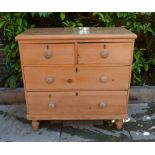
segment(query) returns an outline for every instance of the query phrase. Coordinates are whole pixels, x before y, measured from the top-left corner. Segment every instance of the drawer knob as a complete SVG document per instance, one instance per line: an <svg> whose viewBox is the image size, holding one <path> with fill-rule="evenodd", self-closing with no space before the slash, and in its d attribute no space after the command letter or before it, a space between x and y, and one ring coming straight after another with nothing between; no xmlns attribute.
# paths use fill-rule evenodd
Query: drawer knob
<svg viewBox="0 0 155 155"><path fill-rule="evenodd" d="M108 81L108 77L106 76L101 76L100 79L101 82L104 83Z"/></svg>
<svg viewBox="0 0 155 155"><path fill-rule="evenodd" d="M50 100L49 107L49 108L53 108L52 109L56 107L56 101L52 100L51 102Z"/></svg>
<svg viewBox="0 0 155 155"><path fill-rule="evenodd" d="M74 81L71 79L67 79L67 83L72 83Z"/></svg>
<svg viewBox="0 0 155 155"><path fill-rule="evenodd" d="M109 53L107 49L105 49L101 51L100 54L101 58L107 58L109 55Z"/></svg>
<svg viewBox="0 0 155 155"><path fill-rule="evenodd" d="M52 56L53 55L51 50L46 50L44 53L44 57L47 59L51 58Z"/></svg>
<svg viewBox="0 0 155 155"><path fill-rule="evenodd" d="M104 108L107 107L107 103L103 101L101 102L100 102L99 106L100 108Z"/></svg>
<svg viewBox="0 0 155 155"><path fill-rule="evenodd" d="M46 81L49 85L50 84L54 82L54 77L50 76L49 75L46 79Z"/></svg>

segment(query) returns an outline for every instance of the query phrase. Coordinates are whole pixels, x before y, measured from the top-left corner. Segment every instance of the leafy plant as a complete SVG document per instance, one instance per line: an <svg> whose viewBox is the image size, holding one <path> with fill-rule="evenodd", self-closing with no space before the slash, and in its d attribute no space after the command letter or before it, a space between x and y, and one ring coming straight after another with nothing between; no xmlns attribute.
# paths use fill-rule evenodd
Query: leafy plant
<svg viewBox="0 0 155 155"><path fill-rule="evenodd" d="M113 17L113 13L102 13L98 12L96 13L97 12L93 13L93 16L96 16L99 22L98 25L95 26L105 26L109 27L110 26L114 26L114 18L111 17Z"/></svg>
<svg viewBox="0 0 155 155"><path fill-rule="evenodd" d="M4 49L5 61L5 62L7 69L8 75L4 86L7 87L14 88L16 87L18 83L22 81L21 70L19 59L18 45L16 41L15 40L15 36L28 29L28 24L26 18L27 14L25 13L2 13L0 16L0 28L3 28L3 33L5 40L6 45Z"/></svg>
<svg viewBox="0 0 155 155"><path fill-rule="evenodd" d="M146 51L145 49L141 49L135 48L134 53L134 62L132 66L132 79L131 84L134 85L142 85L143 83L143 81L141 77L141 72L143 71L147 72L149 69L149 64L145 58L144 56L144 52L146 52Z"/></svg>
<svg viewBox="0 0 155 155"><path fill-rule="evenodd" d="M83 24L79 19L73 20L74 19L70 20L66 19L66 14L62 12L61 14L60 12L60 17L62 21L63 26L66 27L82 27L83 25Z"/></svg>
<svg viewBox="0 0 155 155"><path fill-rule="evenodd" d="M36 12L38 13L34 12L30 14L32 15L30 16L35 16L44 17L48 17L53 13L43 12Z"/></svg>

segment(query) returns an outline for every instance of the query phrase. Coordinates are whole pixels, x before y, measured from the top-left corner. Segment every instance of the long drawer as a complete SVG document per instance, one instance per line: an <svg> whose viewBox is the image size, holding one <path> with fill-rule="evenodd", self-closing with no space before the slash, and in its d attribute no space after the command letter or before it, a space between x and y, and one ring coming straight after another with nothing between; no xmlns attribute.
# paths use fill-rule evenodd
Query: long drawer
<svg viewBox="0 0 155 155"><path fill-rule="evenodd" d="M132 43L81 43L79 44L78 45L78 60L79 64L131 64L132 56Z"/></svg>
<svg viewBox="0 0 155 155"><path fill-rule="evenodd" d="M129 86L130 76L129 77L130 71L130 67L126 66L122 67L112 67L90 66L83 66L79 67L69 66L48 66L40 67L42 66L38 67L24 67L24 75L26 83L26 90L29 91L35 91L66 90L128 90Z"/></svg>
<svg viewBox="0 0 155 155"><path fill-rule="evenodd" d="M27 109L28 115L69 115L99 115L103 115L101 116L108 115L115 115L126 114L127 112L127 91L79 91L77 92L28 92L26 93L27 103Z"/></svg>
<svg viewBox="0 0 155 155"><path fill-rule="evenodd" d="M21 44L20 46L20 50L21 58L23 65L31 65L51 64L74 64L74 58L75 60L74 53L74 44Z"/></svg>

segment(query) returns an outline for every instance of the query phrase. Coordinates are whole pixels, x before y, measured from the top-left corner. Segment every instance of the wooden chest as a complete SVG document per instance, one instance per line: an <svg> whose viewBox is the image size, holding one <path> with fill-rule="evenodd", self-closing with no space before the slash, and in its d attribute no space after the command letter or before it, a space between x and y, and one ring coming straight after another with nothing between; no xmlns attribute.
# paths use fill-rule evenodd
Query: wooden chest
<svg viewBox="0 0 155 155"><path fill-rule="evenodd" d="M39 120L89 120L116 119L116 128L121 128L123 124L123 119L127 117L128 111L128 99L130 84L134 42L136 35L129 31L123 28L117 28L86 27L82 28L33 28L21 34L16 37L19 43L20 56L25 92L27 108L27 118L32 121L32 126L34 130L38 129L39 124Z"/></svg>

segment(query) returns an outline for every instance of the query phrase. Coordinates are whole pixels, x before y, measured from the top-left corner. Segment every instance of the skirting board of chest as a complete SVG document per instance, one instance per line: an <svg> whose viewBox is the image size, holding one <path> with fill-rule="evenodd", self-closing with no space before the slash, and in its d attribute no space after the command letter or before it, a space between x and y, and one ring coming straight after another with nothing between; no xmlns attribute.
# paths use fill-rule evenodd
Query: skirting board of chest
<svg viewBox="0 0 155 155"><path fill-rule="evenodd" d="M107 120L112 119L116 120L116 127L121 130L123 123L123 119L127 118L128 114L128 98L130 86L132 64L133 56L134 42L137 36L124 28L118 27L109 28L97 27L86 27L82 28L32 28L15 37L19 44L20 58L22 70L27 109L27 119L32 121L32 126L34 130L39 129L39 120Z"/></svg>

